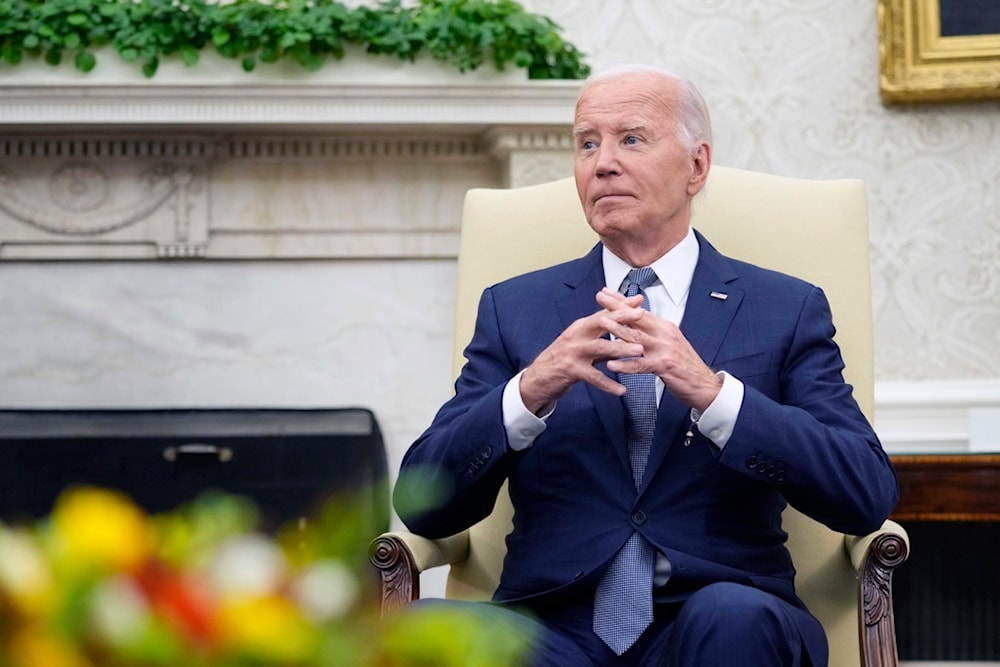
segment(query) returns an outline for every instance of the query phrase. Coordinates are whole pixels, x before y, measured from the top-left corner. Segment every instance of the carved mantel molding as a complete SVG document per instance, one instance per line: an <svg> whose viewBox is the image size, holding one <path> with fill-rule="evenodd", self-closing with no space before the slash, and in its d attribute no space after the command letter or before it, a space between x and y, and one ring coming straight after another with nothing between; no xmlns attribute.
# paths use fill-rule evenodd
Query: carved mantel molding
<svg viewBox="0 0 1000 667"><path fill-rule="evenodd" d="M56 83L42 77L35 84L0 78L0 259L131 259L176 258L253 259L370 257L454 257L462 197L468 188L522 185L567 176L572 162L569 129L579 81L464 80L456 75L444 83L419 74L411 79L365 83L288 81L263 84L194 82L186 85L168 76L161 82Z"/></svg>

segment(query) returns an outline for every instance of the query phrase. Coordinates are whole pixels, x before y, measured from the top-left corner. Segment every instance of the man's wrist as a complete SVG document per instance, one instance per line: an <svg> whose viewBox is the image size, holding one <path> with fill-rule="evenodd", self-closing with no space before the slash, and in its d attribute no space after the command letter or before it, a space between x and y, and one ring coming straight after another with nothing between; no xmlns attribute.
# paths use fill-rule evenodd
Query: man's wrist
<svg viewBox="0 0 1000 667"><path fill-rule="evenodd" d="M540 415L535 414L525 405L520 390L520 381L525 371L521 371L508 382L504 389L502 403L503 422L507 435L508 445L513 450L518 451L529 448L534 441L545 429L545 420L554 411L555 405Z"/></svg>
<svg viewBox="0 0 1000 667"><path fill-rule="evenodd" d="M732 434L741 408L744 394L744 386L742 382L725 371L720 371L717 375L722 383L720 390L709 406L703 411L691 410L691 421L698 426L698 430L720 448L725 446Z"/></svg>

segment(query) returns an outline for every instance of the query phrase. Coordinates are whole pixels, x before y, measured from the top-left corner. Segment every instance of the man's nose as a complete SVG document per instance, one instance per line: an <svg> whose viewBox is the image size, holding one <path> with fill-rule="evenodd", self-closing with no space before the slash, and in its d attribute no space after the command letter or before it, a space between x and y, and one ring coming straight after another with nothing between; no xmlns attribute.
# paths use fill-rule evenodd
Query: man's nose
<svg viewBox="0 0 1000 667"><path fill-rule="evenodd" d="M612 175L616 175L621 173L621 165L618 153L617 146L602 144L598 150L597 158L595 162L595 172L597 176L602 177Z"/></svg>

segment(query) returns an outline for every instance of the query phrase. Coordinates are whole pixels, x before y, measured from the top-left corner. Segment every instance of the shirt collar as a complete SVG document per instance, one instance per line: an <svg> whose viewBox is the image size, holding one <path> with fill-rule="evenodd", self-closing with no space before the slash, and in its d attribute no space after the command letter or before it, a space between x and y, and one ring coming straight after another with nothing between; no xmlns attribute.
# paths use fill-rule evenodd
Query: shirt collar
<svg viewBox="0 0 1000 667"><path fill-rule="evenodd" d="M693 230L689 226L687 235L677 245L650 265L659 279L653 285L661 284L672 302L676 305L685 303L699 255L699 246ZM630 269L639 267L632 267L604 246L602 256L604 272L608 288L618 292Z"/></svg>

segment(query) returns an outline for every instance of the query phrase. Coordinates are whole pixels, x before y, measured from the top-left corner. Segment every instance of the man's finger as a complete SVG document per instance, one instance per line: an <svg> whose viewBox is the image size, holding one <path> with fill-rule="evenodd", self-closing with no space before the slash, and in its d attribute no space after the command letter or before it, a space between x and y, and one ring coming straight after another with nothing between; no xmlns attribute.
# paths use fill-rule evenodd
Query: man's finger
<svg viewBox="0 0 1000 667"><path fill-rule="evenodd" d="M584 372L581 377L581 380L601 390L616 396L623 396L626 390L625 386L615 381L599 370L593 367L588 371Z"/></svg>
<svg viewBox="0 0 1000 667"><path fill-rule="evenodd" d="M604 287L596 295L597 302L603 307L609 310L616 310L622 308L641 308L644 298L641 294L629 297Z"/></svg>
<svg viewBox="0 0 1000 667"><path fill-rule="evenodd" d="M616 340L611 340L607 338L598 339L594 344L589 354L591 362L604 361L630 357L640 356L645 353L642 345L616 336Z"/></svg>

